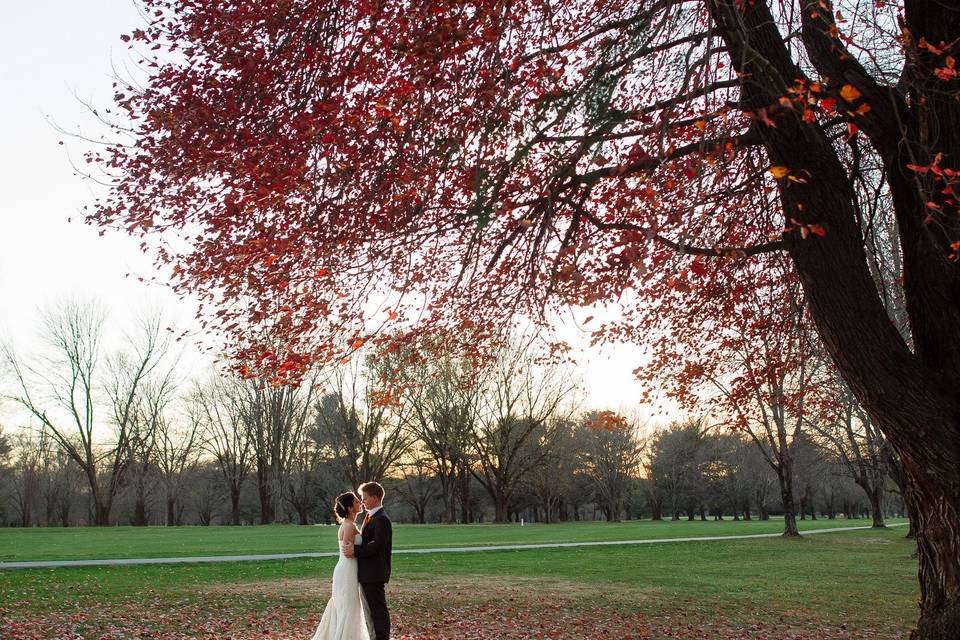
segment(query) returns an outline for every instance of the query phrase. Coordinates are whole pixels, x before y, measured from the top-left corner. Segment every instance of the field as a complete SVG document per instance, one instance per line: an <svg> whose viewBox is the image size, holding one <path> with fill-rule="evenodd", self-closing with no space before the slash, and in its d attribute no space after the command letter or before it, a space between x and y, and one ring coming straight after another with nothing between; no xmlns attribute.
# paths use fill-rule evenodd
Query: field
<svg viewBox="0 0 960 640"><path fill-rule="evenodd" d="M337 551L334 527L273 525L262 527L151 527L0 529L0 561L12 561L228 555ZM657 522L645 520L616 523L564 523L549 525L408 525L396 527L394 549L432 548L445 547L655 539L661 538L779 533L783 528L782 521L661 521ZM821 520L800 522L801 530L869 525L865 520Z"/></svg>
<svg viewBox="0 0 960 640"><path fill-rule="evenodd" d="M396 638L676 638L702 639L903 638L916 614L918 593L912 543L904 539L904 527L816 535L799 540L774 538L532 550L395 555L393 580L388 588ZM258 562L71 568L0 571L0 638L309 638L327 599L334 558ZM210 528L0 531L0 548L5 560L291 552L329 550L333 528L277 526L258 528ZM526 526L396 526L396 548L731 535L776 532L782 523L775 522L583 523ZM865 520L801 522L821 528L865 524Z"/></svg>

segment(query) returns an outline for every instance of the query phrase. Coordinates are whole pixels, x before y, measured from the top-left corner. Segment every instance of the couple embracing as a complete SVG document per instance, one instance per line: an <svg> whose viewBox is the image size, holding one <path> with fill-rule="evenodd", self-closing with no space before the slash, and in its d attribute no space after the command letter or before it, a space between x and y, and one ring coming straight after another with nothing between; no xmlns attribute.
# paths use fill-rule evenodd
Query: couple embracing
<svg viewBox="0 0 960 640"><path fill-rule="evenodd" d="M352 492L342 493L335 501L334 510L338 521L339 559L333 573L332 594L312 640L371 640L369 626L373 627L375 640L389 640L390 621L385 596L385 585L390 579L392 540L392 525L382 507L384 491L379 483L369 482L359 486L360 497ZM354 522L362 510L366 511L362 526L359 530Z"/></svg>

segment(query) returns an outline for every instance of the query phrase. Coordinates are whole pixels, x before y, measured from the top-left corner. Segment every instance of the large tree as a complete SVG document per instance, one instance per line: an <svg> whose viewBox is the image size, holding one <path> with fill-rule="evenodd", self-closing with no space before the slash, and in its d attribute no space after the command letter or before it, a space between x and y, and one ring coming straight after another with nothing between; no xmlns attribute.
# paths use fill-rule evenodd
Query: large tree
<svg viewBox="0 0 960 640"><path fill-rule="evenodd" d="M479 400L477 404L472 446L476 461L470 471L488 493L494 506L495 522L501 523L509 521L512 500L520 487L526 483L531 472L551 456L550 447L560 443L553 435L554 430L564 428L574 413L577 384L568 371L557 367L538 367L535 351L531 347L514 341L502 343L494 360L485 367L481 375Z"/></svg>
<svg viewBox="0 0 960 640"><path fill-rule="evenodd" d="M439 482L444 506L444 522L470 522L470 470L473 460L472 442L474 438L480 389L476 379L480 372L470 358L458 357L458 349L436 338L428 342L426 351L396 350L384 356L384 366L395 372L391 377L390 386L400 389L398 400L410 408L405 414L409 430L431 461L430 465Z"/></svg>
<svg viewBox="0 0 960 640"><path fill-rule="evenodd" d="M604 512L607 521L619 521L623 516L636 481L645 445L639 435L639 426L625 417L610 411L601 411L587 413L581 420L581 428L585 431L583 461L587 474L595 484L597 501Z"/></svg>
<svg viewBox="0 0 960 640"><path fill-rule="evenodd" d="M653 492L661 501L660 506L668 509L673 520L679 520L681 510L687 509L687 515L691 521L694 517L694 508L698 506L703 482L701 467L704 457L704 439L706 430L702 420L692 419L681 422L675 422L657 430L650 439L647 465L649 481L653 488Z"/></svg>
<svg viewBox="0 0 960 640"><path fill-rule="evenodd" d="M109 526L114 500L121 490L130 461L129 451L138 418L138 409L145 386L156 376L166 377L171 340L162 330L162 319L158 316L141 319L138 333L130 335L127 347L111 354L107 361L108 374L104 376L100 371L103 359L101 343L105 315L99 305L69 302L45 314L43 321L43 336L47 343L47 351L25 363L10 346L4 348L3 355L13 372L18 390L11 397L37 420L54 441L83 472L92 498L94 512L93 521L98 526ZM112 430L111 437L103 437Z"/></svg>
<svg viewBox="0 0 960 640"><path fill-rule="evenodd" d="M383 480L401 459L411 445L413 438L406 428L405 409L390 401L387 391L383 391L377 363L371 356L362 361L356 361L338 367L327 380L326 393L316 400L313 415L314 424L310 434L319 450L329 456L340 471L341 482L348 482L355 491L363 482Z"/></svg>
<svg viewBox="0 0 960 640"><path fill-rule="evenodd" d="M213 457L220 471L226 490L230 497L231 512L230 521L232 525L240 525L240 501L241 491L252 464L252 451L251 438L254 432L247 429L244 419L246 406L243 382L215 370L204 384L197 384L188 398L188 410L191 420L201 425L201 449Z"/></svg>
<svg viewBox="0 0 960 640"><path fill-rule="evenodd" d="M816 422L812 425L818 444L839 461L846 472L864 492L870 503L874 527L884 527L883 508L884 499L887 489L887 482L890 459L889 444L859 405L847 388L841 384L836 385L836 408L828 419Z"/></svg>
<svg viewBox="0 0 960 640"><path fill-rule="evenodd" d="M960 629L960 404L954 382L960 369L960 226L955 181L960 140L960 106L955 60L960 13L955 3L914 0L862 3L851 0L611 0L607 1L289 0L284 2L144 0L152 23L126 39L141 50L149 76L144 85L119 86L116 98L132 137L93 155L117 182L90 218L144 235L156 230L180 231L186 243L161 244L160 258L173 264L176 282L202 296L229 327L244 318L281 324L287 349L254 348L245 354L284 373L301 369L307 354L334 357L364 340L371 292L381 289L393 306L375 320L417 318L419 327L498 327L519 309L536 316L563 305L620 299L626 312L603 336L641 339L651 310L676 318L675 331L697 331L700 310L738 292L740 274L781 253L800 282L820 336L848 386L900 456L917 531L922 601L916 639L953 638ZM863 214L867 193L877 214L896 223L909 341L892 322L867 256L875 228ZM344 325L358 334L342 339Z"/></svg>
<svg viewBox="0 0 960 640"><path fill-rule="evenodd" d="M291 471L291 464L301 450L302 440L306 439L310 421L314 389L312 384L292 385L269 384L262 379L252 378L244 383L239 402L239 416L245 431L244 437L249 443L256 479L258 496L260 503L260 524L272 524L282 513L282 499Z"/></svg>

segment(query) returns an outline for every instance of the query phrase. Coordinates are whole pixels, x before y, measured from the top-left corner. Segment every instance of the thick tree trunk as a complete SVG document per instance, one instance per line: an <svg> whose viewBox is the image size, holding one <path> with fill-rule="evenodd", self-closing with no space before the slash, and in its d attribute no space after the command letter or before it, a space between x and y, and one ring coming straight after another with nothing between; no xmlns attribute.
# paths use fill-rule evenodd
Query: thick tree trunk
<svg viewBox="0 0 960 640"><path fill-rule="evenodd" d="M495 513L495 523L502 524L509 522L508 501L507 497L501 492L497 492L494 499Z"/></svg>
<svg viewBox="0 0 960 640"><path fill-rule="evenodd" d="M868 496L870 500L872 520L872 526L875 528L885 528L883 512L883 490L882 486L873 486L868 492Z"/></svg>
<svg viewBox="0 0 960 640"><path fill-rule="evenodd" d="M147 526L146 501L144 497L140 496L139 495L135 502L134 511L133 526Z"/></svg>
<svg viewBox="0 0 960 640"><path fill-rule="evenodd" d="M784 510L784 537L798 537L799 533L796 520L796 510L794 500L792 482L792 469L787 465L783 465L778 472L778 478Z"/></svg>
<svg viewBox="0 0 960 640"><path fill-rule="evenodd" d="M472 520L472 515L470 506L471 500L470 482L471 476L465 465L463 465L460 472L460 488L461 522L469 524Z"/></svg>
<svg viewBox="0 0 960 640"><path fill-rule="evenodd" d="M260 524L270 524L274 522L275 514L272 502L272 491L269 483L262 479L258 484L258 494L260 502L261 511Z"/></svg>
<svg viewBox="0 0 960 640"><path fill-rule="evenodd" d="M110 526L110 516L111 506L109 502L105 502L98 496L94 496L95 526L102 527L106 527Z"/></svg>
<svg viewBox="0 0 960 640"><path fill-rule="evenodd" d="M910 479L910 491L916 501L910 506L917 520L916 536L918 553L921 594L921 613L916 628L911 636L911 640L946 640L960 637L960 533L958 525L957 509L960 505L960 486L951 486L951 493L945 493L943 477L935 473L918 473L905 461L904 465Z"/></svg>
<svg viewBox="0 0 960 640"><path fill-rule="evenodd" d="M823 75L854 83L873 112L857 121L884 160L899 232L903 266L903 285L914 348L909 348L888 315L868 268L853 187L823 128L806 124L788 109L773 127L760 127L770 162L807 175L806 183L783 185L779 192L785 219L825 227L824 237L788 237L789 253L800 277L812 317L825 346L855 396L898 453L911 488L920 564L921 614L912 640L943 640L960 637L960 400L955 391L960 363L960 274L956 264L946 260L946 243L955 238L938 236L954 229L955 215L925 226L929 210L908 163L926 164L941 150L953 166L960 144L960 107L948 87L932 89L932 71L941 58L914 46L909 48L906 80L911 83L912 103L892 88L875 83L828 29L833 14L813 3L802 11L804 46ZM767 2L741 3L730 0L709 0L708 5L740 75L751 80L742 84L741 108L760 109L776 104L785 87L803 73L793 62ZM905 21L914 42L953 42L960 31L960 14L954 5L930 0L907 0L904 4ZM944 200L935 188L928 197Z"/></svg>
<svg viewBox="0 0 960 640"><path fill-rule="evenodd" d="M236 526L240 526L240 509L239 505L240 501L240 487L231 487L230 493L231 505L231 523Z"/></svg>
<svg viewBox="0 0 960 640"><path fill-rule="evenodd" d="M663 519L662 508L662 499L654 499L651 503L651 519L656 521L660 521Z"/></svg>

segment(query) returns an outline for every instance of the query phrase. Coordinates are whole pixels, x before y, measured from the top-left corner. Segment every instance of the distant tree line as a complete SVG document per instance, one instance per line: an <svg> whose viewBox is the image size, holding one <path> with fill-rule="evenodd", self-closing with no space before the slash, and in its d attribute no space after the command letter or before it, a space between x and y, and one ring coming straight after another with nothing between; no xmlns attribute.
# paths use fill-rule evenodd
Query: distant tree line
<svg viewBox="0 0 960 640"><path fill-rule="evenodd" d="M482 366L438 341L415 352L371 353L296 385L279 385L217 369L199 380L178 380L171 342L158 319L142 322L125 351L101 353L103 314L93 305L66 305L44 319L50 348L44 356L27 360L5 347L6 396L33 418L16 430L0 428L0 523L11 526L270 524L331 522L334 496L371 478L386 484L393 519L421 523L654 519L763 519L782 514L788 531L794 519L872 516L874 525L883 526L884 515L905 513L896 457L849 393L837 392L833 411L819 413L818 421L757 420L757 430L706 417L679 421L651 430L634 419L611 411L581 411L576 404L580 385L569 368L541 363L530 348L510 339Z"/></svg>

